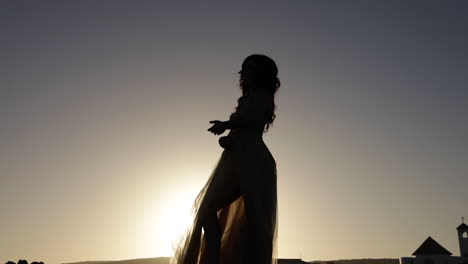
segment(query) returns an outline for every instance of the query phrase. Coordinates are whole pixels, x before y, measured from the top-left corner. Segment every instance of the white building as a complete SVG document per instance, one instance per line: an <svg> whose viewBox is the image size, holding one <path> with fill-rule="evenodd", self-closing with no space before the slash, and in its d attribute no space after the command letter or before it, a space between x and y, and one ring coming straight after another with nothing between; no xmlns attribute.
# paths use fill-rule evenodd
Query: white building
<svg viewBox="0 0 468 264"><path fill-rule="evenodd" d="M400 263L403 264L468 264L468 225L464 224L464 220L462 217L462 223L457 227L457 231L459 243L460 251L460 256L452 256L452 253L446 249L429 236L416 250L412 255L416 257L402 257Z"/></svg>

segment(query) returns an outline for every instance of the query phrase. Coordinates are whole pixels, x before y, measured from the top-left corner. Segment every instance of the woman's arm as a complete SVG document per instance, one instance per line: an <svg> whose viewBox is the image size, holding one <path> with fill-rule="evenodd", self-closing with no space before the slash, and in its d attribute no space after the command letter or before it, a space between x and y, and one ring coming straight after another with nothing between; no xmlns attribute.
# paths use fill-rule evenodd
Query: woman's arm
<svg viewBox="0 0 468 264"><path fill-rule="evenodd" d="M259 123L257 122L243 119L237 118L233 118L235 119L230 119L226 121L222 121L222 126L226 129L234 129L246 127Z"/></svg>
<svg viewBox="0 0 468 264"><path fill-rule="evenodd" d="M268 106L271 102L270 101L269 94L266 92L256 92L248 96L245 100L238 108L236 112L231 115L228 121L224 121L223 125L226 129L230 129L241 128L250 126L254 125L263 124L266 122L266 115Z"/></svg>
<svg viewBox="0 0 468 264"><path fill-rule="evenodd" d="M228 121L225 121L213 120L208 123L215 124L207 130L213 133L213 134L218 135L222 134L228 129L234 129L246 127L257 123L250 120L243 119L239 118L235 118L232 114L231 117Z"/></svg>
<svg viewBox="0 0 468 264"><path fill-rule="evenodd" d="M213 120L209 122L215 125L207 130L217 135L222 134L227 129L233 129L242 128L254 125L265 124L266 120L266 115L269 105L271 105L272 101L269 94L266 92L259 92L251 94L245 100L230 117L229 120L225 121Z"/></svg>

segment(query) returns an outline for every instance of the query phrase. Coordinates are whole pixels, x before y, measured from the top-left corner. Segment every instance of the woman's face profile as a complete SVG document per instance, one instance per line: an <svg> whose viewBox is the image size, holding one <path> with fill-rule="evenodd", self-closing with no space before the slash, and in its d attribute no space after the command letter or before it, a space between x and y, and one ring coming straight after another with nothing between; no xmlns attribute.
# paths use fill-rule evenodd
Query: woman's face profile
<svg viewBox="0 0 468 264"><path fill-rule="evenodd" d="M251 60L250 60L246 62L239 73L240 73L242 78L247 81L252 79L253 75L254 75L255 63Z"/></svg>

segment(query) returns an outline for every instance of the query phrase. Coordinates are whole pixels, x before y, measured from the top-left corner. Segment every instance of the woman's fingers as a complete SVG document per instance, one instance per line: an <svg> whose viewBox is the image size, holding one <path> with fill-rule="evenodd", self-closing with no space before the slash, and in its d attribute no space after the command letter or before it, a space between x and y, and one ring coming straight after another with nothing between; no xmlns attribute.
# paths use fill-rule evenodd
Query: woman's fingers
<svg viewBox="0 0 468 264"><path fill-rule="evenodd" d="M216 135L222 134L221 133L221 132L216 130L210 130L208 131Z"/></svg>
<svg viewBox="0 0 468 264"><path fill-rule="evenodd" d="M218 124L222 122L218 120L213 120L208 122L214 124L213 126L208 129L208 131L216 135L219 135L223 133L225 129L219 126Z"/></svg>

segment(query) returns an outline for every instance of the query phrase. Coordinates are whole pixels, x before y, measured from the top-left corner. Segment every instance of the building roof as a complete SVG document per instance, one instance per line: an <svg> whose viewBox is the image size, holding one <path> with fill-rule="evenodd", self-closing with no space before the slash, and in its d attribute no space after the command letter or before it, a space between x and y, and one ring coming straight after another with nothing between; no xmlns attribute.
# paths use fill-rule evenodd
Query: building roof
<svg viewBox="0 0 468 264"><path fill-rule="evenodd" d="M468 229L468 225L467 225L464 223L460 224L457 228L457 230L461 230Z"/></svg>
<svg viewBox="0 0 468 264"><path fill-rule="evenodd" d="M419 247L412 255L451 255L453 254L443 247L433 239L429 236Z"/></svg>

